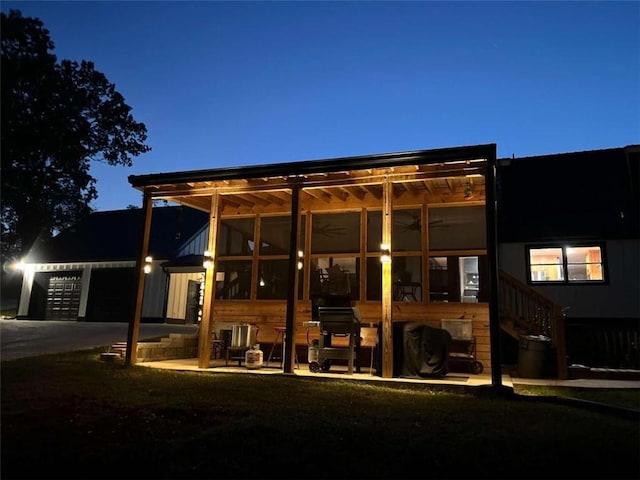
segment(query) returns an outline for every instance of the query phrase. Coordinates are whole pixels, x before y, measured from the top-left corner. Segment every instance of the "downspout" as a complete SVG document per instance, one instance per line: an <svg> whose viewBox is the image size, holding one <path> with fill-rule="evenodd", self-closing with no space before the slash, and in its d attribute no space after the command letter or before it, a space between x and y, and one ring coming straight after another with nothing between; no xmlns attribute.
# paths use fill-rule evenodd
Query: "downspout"
<svg viewBox="0 0 640 480"><path fill-rule="evenodd" d="M485 205L486 214L487 248L489 267L490 295L489 306L489 319L492 387L496 390L502 390L502 370L501 365L502 357L500 345L500 318L499 314L498 277L497 214L496 175L496 149L494 144L492 153L487 160L485 187L486 200Z"/></svg>
<svg viewBox="0 0 640 480"><path fill-rule="evenodd" d="M299 210L299 202L300 186L297 180L291 186L292 191L291 214L291 221L289 249L288 281L285 332L286 330L284 363L283 372L289 374L293 373L293 368L295 356L295 325L297 296L298 274L298 240Z"/></svg>
<svg viewBox="0 0 640 480"><path fill-rule="evenodd" d="M125 366L130 366L135 364L137 360L137 348L142 310L143 298L144 297L145 275L143 271L145 260L148 254L152 215L152 208L153 204L150 193L145 190L143 194L143 210L144 218L142 230L142 241L136 265L135 276L137 286L134 317L129 322L125 360Z"/></svg>

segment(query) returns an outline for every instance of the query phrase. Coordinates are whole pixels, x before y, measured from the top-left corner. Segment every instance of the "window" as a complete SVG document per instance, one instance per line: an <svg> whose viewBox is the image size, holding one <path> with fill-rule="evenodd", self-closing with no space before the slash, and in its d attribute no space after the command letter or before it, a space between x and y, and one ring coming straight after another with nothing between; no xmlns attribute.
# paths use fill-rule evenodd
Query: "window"
<svg viewBox="0 0 640 480"><path fill-rule="evenodd" d="M488 260L486 254L476 256L429 256L429 298L431 302L461 302L465 303L488 302L489 298Z"/></svg>
<svg viewBox="0 0 640 480"><path fill-rule="evenodd" d="M310 284L310 297L329 295L349 296L353 300L359 300L360 259L356 257L349 257L345 256L335 257L331 257L314 257L311 261Z"/></svg>
<svg viewBox="0 0 640 480"><path fill-rule="evenodd" d="M393 210L392 221L392 266L393 300L408 302L423 302L422 281L422 210L418 208L399 208ZM366 299L370 301L379 301L382 297L382 271L380 259L380 247L382 236L382 211L368 211L367 216L367 272Z"/></svg>
<svg viewBox="0 0 640 480"><path fill-rule="evenodd" d="M217 251L218 256L243 256L252 255L254 247L254 227L255 219L251 217L246 218L222 219L220 223L218 238Z"/></svg>
<svg viewBox="0 0 640 480"><path fill-rule="evenodd" d="M528 281L533 284L540 283L605 283L604 248L600 245L566 245L562 246L527 247L527 256L529 276Z"/></svg>
<svg viewBox="0 0 640 480"><path fill-rule="evenodd" d="M288 293L290 236L291 230L291 215L279 215L277 216L262 216L259 220L259 249L258 270L256 290L256 298L261 300L266 299L287 299ZM300 229L301 235L299 250L304 249L304 232L306 217L302 215L300 221ZM298 298L302 299L303 285L303 270L299 268Z"/></svg>
<svg viewBox="0 0 640 480"><path fill-rule="evenodd" d="M423 299L422 284L422 256L393 256L392 266L393 298L394 301L415 302L421 302Z"/></svg>
<svg viewBox="0 0 640 480"><path fill-rule="evenodd" d="M289 261L286 259L280 259L278 260L260 260L258 266L258 276L257 299L286 299L288 292L288 273Z"/></svg>
<svg viewBox="0 0 640 480"><path fill-rule="evenodd" d="M290 216L265 216L260 218L259 229L259 253L257 287L257 299L286 299L288 291L288 270L289 264L288 257L291 225Z"/></svg>
<svg viewBox="0 0 640 480"><path fill-rule="evenodd" d="M216 269L216 287L215 298L226 300L273 299L286 299L288 294L289 248L291 225L291 215L268 215L261 217L222 218L220 224L217 245L218 259ZM303 214L300 227L301 235L300 245L304 246L304 227L306 219ZM302 298L303 284L302 280L303 270L299 270L299 283L298 298ZM258 225L257 237L253 234Z"/></svg>
<svg viewBox="0 0 640 480"><path fill-rule="evenodd" d="M311 236L311 257L309 279L309 294L311 298L324 295L337 295L348 296L353 300L359 300L360 259L353 254L360 254L360 212L345 212L343 213L317 214L312 215Z"/></svg>
<svg viewBox="0 0 640 480"><path fill-rule="evenodd" d="M249 299L251 294L251 268L252 264L251 260L219 260L216 272L216 290L215 299Z"/></svg>
<svg viewBox="0 0 640 480"><path fill-rule="evenodd" d="M290 216L266 216L260 218L260 246L259 251L260 255L288 255L289 251L289 247L291 226L291 220Z"/></svg>
<svg viewBox="0 0 640 480"><path fill-rule="evenodd" d="M428 211L429 215L428 229L429 233L429 250L455 250L486 249L486 229L485 206L466 206L464 207L430 207Z"/></svg>
<svg viewBox="0 0 640 480"><path fill-rule="evenodd" d="M220 222L217 244L218 261L216 268L216 286L215 299L235 300L240 299L251 299L252 256L254 249L254 231L255 219L251 216L241 218L223 218Z"/></svg>
<svg viewBox="0 0 640 480"><path fill-rule="evenodd" d="M311 252L313 254L350 253L360 253L360 212L347 212L345 213L317 214L312 215L312 223Z"/></svg>
<svg viewBox="0 0 640 480"><path fill-rule="evenodd" d="M406 252L408 251L421 252L422 248L421 237L422 239L422 232L421 209L394 209L392 217L393 224L392 229L392 246L393 252Z"/></svg>

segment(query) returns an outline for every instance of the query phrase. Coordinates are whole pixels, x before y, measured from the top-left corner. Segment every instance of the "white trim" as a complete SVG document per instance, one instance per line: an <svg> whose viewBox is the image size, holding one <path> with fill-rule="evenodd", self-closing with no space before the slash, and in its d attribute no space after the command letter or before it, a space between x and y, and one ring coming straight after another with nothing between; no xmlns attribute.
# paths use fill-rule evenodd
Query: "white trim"
<svg viewBox="0 0 640 480"><path fill-rule="evenodd" d="M82 318L86 317L86 311L88 299L92 268L91 266L86 266L83 270L81 278L81 292L79 304L78 314L78 318Z"/></svg>
<svg viewBox="0 0 640 480"><path fill-rule="evenodd" d="M133 260L128 261L112 261L90 262L64 263L37 263L24 265L30 267L35 272L48 272L57 271L80 270L84 270L87 268L95 269L96 268L122 268L135 267L137 263Z"/></svg>
<svg viewBox="0 0 640 480"><path fill-rule="evenodd" d="M34 275L35 271L34 270L33 265L25 265L23 272L23 278L21 291L19 305L17 313L18 316L28 316L29 305L33 286Z"/></svg>

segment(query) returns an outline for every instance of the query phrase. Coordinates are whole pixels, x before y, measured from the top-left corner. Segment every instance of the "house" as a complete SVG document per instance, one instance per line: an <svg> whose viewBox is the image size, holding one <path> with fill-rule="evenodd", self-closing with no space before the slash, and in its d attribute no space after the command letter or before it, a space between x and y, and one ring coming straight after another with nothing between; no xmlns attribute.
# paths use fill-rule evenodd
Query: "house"
<svg viewBox="0 0 640 480"><path fill-rule="evenodd" d="M113 211L95 212L82 221L32 250L24 261L23 281L17 317L42 320L99 321L130 321L134 314L135 305L136 265L144 224L144 217L141 208ZM163 262L174 259L180 246L207 222L207 215L194 209L179 207L154 207L154 219L149 242L149 273L143 276L145 283L145 298L140 317L146 322L163 322L167 320L166 305L166 275L161 268Z"/></svg>
<svg viewBox="0 0 640 480"><path fill-rule="evenodd" d="M213 340L233 324L254 324L259 330L259 342L270 347L284 331L286 351L283 368L290 371L297 355L306 355L309 330L305 325L316 316L318 302L345 298L360 311L364 324L375 326L374 341L382 376L397 376L397 326L407 322L420 322L439 327L445 322L466 321L475 346L474 357L498 385L503 366L518 364L522 338L531 335L549 338L543 375L564 378L594 374L583 366L616 370L639 370L638 340L640 309L638 199L639 146L528 157L495 159L495 144L255 166L130 176L129 182L143 193L143 209L134 211L137 236L126 235L128 254L86 255L82 249L109 234L83 234L85 240L59 236L46 261L32 266L40 277L25 277L25 290L43 288L44 283L60 280L50 272L91 272L78 285L88 302L78 301L78 319L93 320L123 318L134 331L141 320L200 323L198 364L208 369ZM96 262L127 260L129 274L119 297L130 299L125 312L116 315L105 308L91 308L95 291L84 284L106 274ZM143 268L148 254L154 258L152 274L135 276L133 270ZM31 315L44 307L31 308L23 293L20 312ZM183 206L157 209L152 203L161 198ZM128 361L135 363L135 349L129 345ZM99 228L76 226L75 234ZM176 232L187 217L190 227ZM159 248L157 242L169 242L169 248ZM106 232L126 230L104 227Z"/></svg>
<svg viewBox="0 0 640 480"><path fill-rule="evenodd" d="M593 370L608 371L609 377L618 370L640 370L638 339L640 328L640 223L639 219L640 145L626 147L498 160L498 243L500 271L521 285L525 285L551 305L562 310L568 372L571 377L593 375ZM517 348L517 343L507 341L507 347L503 348L503 358L508 358ZM531 317L537 313L529 303L529 312L521 307L517 317ZM513 287L505 282L501 295L513 291Z"/></svg>
<svg viewBox="0 0 640 480"><path fill-rule="evenodd" d="M210 223L199 243L207 264L202 314L199 366L208 367L212 335L221 321L257 324L264 340L272 341L279 326L286 329L285 371L291 370L296 345L304 343L304 324L314 316L314 298L331 291L348 296L367 323L380 325L381 376L393 376L393 325L414 320L439 326L443 319L469 319L478 357L498 385L501 365L517 352L523 335L543 336L551 340L554 374L564 379L569 376L568 364L576 365L594 342L579 338L577 328L587 320L594 324L620 325L626 340L616 347L631 367L637 368L638 301L633 292L638 290L638 146L496 161L494 144L446 149L405 152L252 167L132 176L129 183L143 192L147 206L152 199L164 198L210 213ZM340 282L331 282L331 271L340 276ZM561 253L550 261L548 253ZM549 276L562 269L560 277Z"/></svg>

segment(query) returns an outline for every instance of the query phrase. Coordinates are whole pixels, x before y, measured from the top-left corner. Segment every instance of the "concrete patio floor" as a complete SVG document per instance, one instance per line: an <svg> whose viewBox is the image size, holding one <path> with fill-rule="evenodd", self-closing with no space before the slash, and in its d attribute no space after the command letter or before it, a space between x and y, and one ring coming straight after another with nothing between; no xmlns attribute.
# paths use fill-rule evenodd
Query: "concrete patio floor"
<svg viewBox="0 0 640 480"><path fill-rule="evenodd" d="M302 363L294 369L293 375L306 377L329 378L358 381L429 384L437 385L478 387L492 385L491 374L471 374L452 372L442 378L382 378L371 373L369 367L363 367L360 373L348 374L344 365L332 366L328 372L312 373L306 363ZM258 369L248 369L243 365L239 366L236 362L225 365L225 361L221 359L212 360L209 368L199 368L197 358L191 359L181 359L146 362L140 362L135 365L154 368L190 372L198 372L208 374L224 373L270 375L284 375L283 371L277 362L272 362ZM514 377L504 373L501 378L503 386L512 388L516 385L540 385L582 388L640 388L640 381L631 381L588 379L561 380L555 379L541 379Z"/></svg>

